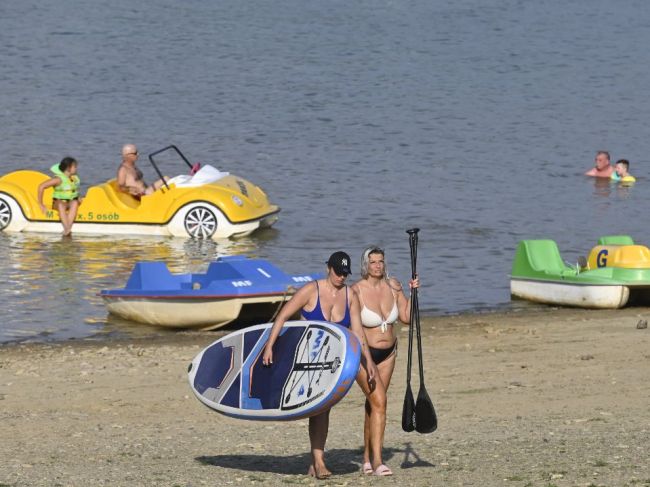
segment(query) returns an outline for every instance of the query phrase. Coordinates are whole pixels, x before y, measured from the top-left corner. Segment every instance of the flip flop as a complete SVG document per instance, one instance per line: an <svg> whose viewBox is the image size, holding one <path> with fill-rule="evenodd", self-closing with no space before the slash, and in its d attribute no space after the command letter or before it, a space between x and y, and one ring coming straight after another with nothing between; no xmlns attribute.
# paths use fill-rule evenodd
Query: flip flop
<svg viewBox="0 0 650 487"><path fill-rule="evenodd" d="M362 467L363 474L368 475L370 475L374 473L374 471L370 462L365 462Z"/></svg>
<svg viewBox="0 0 650 487"><path fill-rule="evenodd" d="M382 464L374 470L373 475L378 476L389 476L393 475L393 472L384 464Z"/></svg>

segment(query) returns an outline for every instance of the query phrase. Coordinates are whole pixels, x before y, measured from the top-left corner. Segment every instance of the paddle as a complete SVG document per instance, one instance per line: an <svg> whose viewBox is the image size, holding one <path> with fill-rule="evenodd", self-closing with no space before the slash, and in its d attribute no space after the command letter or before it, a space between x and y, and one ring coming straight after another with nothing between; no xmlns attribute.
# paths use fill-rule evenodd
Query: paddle
<svg viewBox="0 0 650 487"><path fill-rule="evenodd" d="M421 331L419 311L418 288L412 289L411 306L412 311L411 320L411 326L415 322L416 333L418 344L418 352L420 388L415 406L414 418L416 431L420 433L431 433L437 429L437 418L434 407L426 389L424 381L423 360ZM418 240L418 233L419 229L413 229L408 231L410 236L412 264L412 273L414 279L416 275L417 248Z"/></svg>
<svg viewBox="0 0 650 487"><path fill-rule="evenodd" d="M413 344L413 326L415 313L414 306L415 301L412 298L411 303L410 315L409 336L407 358L407 367L406 390L403 404L402 421L402 429L406 432L412 432L415 428L415 402L411 387L412 354ZM409 234L409 241L411 252L412 275L415 279L414 256L414 249L413 240L415 235L419 229L413 229L406 232Z"/></svg>

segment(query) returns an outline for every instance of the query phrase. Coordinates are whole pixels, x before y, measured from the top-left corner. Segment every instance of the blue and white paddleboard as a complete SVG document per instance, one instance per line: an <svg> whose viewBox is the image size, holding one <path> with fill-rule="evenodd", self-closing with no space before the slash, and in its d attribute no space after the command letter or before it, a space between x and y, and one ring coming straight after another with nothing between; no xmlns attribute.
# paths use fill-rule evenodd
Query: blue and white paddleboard
<svg viewBox="0 0 650 487"><path fill-rule="evenodd" d="M294 420L314 415L330 408L344 397L354 382L360 363L361 349L357 337L346 328L332 323L316 321L287 321L273 347L273 364L269 367L263 365L262 360L263 351L273 323L262 324L236 331L214 342L198 354L189 366L188 373L190 385L197 398L207 406L225 415L237 418L256 420Z"/></svg>

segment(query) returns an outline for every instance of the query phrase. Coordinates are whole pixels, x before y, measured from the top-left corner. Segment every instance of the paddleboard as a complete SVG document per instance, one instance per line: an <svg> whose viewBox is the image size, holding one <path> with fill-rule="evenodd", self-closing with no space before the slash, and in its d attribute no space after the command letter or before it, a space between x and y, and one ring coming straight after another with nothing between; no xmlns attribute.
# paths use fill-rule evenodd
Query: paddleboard
<svg viewBox="0 0 650 487"><path fill-rule="evenodd" d="M327 321L286 321L273 347L273 365L263 366L262 355L273 323L257 325L234 332L212 343L198 354L191 363L188 370L189 383L194 393L201 402L215 411L234 418L257 420L293 420L315 415L330 408L343 398L354 382L359 368L361 349L358 339L350 330Z"/></svg>

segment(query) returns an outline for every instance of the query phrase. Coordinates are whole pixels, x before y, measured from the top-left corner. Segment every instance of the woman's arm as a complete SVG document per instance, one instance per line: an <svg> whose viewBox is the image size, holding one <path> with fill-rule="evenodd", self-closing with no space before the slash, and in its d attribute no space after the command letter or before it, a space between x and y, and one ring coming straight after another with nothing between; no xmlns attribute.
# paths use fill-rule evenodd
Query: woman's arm
<svg viewBox="0 0 650 487"><path fill-rule="evenodd" d="M390 286L396 293L396 297L399 314L399 318L403 323L408 324L410 321L410 313L411 297L407 298L404 294L402 284L397 280L392 277L389 281ZM419 281L419 277L409 280L409 289L419 288L420 284Z"/></svg>
<svg viewBox="0 0 650 487"><path fill-rule="evenodd" d="M61 184L61 179L58 177L54 177L40 184L38 188L37 199L39 206L44 215L47 211L47 209L43 203L43 194L45 189Z"/></svg>
<svg viewBox="0 0 650 487"><path fill-rule="evenodd" d="M350 291L351 298L350 299L351 330L357 337L361 345L362 359L362 364L364 364L367 371L368 378L368 382L372 382L376 374L376 366L372 358L367 342L366 336L361 323L360 312L360 301L356 290L352 289Z"/></svg>
<svg viewBox="0 0 650 487"><path fill-rule="evenodd" d="M304 307L309 301L316 289L316 282L307 284L298 290L287 303L283 306L275 320L268 339L264 349L263 360L263 365L271 365L273 362L273 353L272 348L279 335L282 328L287 320L293 315Z"/></svg>

